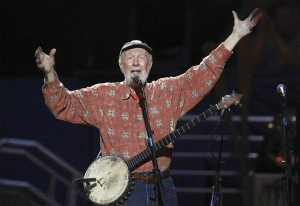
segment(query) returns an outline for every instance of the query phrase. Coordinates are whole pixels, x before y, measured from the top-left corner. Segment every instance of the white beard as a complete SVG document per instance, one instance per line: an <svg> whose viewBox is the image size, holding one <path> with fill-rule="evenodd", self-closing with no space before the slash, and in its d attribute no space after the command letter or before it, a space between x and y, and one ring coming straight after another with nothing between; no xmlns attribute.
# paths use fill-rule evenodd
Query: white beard
<svg viewBox="0 0 300 206"><path fill-rule="evenodd" d="M138 76L140 80L141 80L144 85L148 77L149 73L145 74L146 73L134 73L129 75L124 75L125 77L126 84L130 85L132 80L133 75L134 75Z"/></svg>

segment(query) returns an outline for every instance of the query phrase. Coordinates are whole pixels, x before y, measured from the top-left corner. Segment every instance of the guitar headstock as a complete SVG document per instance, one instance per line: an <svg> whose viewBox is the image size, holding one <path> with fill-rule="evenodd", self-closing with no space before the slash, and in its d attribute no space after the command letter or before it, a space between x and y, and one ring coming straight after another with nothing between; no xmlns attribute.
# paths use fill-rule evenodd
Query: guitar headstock
<svg viewBox="0 0 300 206"><path fill-rule="evenodd" d="M244 94L239 94L235 92L231 92L233 93L229 95L225 95L222 99L217 105L220 110L226 109L233 104L237 105L238 104L239 104L241 99L243 95Z"/></svg>

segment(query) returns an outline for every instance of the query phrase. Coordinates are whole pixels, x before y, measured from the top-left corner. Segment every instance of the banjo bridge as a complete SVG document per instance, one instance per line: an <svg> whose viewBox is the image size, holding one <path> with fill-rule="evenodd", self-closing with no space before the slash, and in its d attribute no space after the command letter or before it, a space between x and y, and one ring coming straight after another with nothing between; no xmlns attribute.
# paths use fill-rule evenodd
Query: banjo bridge
<svg viewBox="0 0 300 206"><path fill-rule="evenodd" d="M102 179L97 180L98 183L102 188L103 186L106 182L105 180L101 185L101 182L100 181L104 178L100 178Z"/></svg>

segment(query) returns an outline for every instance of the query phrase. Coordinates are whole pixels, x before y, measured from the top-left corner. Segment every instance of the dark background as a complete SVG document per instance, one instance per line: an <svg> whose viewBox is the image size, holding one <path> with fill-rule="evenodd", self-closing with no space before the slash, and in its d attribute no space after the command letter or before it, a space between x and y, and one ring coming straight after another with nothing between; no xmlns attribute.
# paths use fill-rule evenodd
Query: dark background
<svg viewBox="0 0 300 206"><path fill-rule="evenodd" d="M97 59L93 69L101 70L107 67L115 69L119 51L125 42L130 41L134 38L143 40L154 49L154 57L162 58L161 51L165 49L181 46L184 40L185 24L185 13L187 8L193 9L192 26L192 59L191 64L201 61L202 55L199 49L202 43L208 40L217 39L223 36L225 31L232 25L232 10L237 10L242 2L238 0L232 0L222 1L216 0L208 1L173 3L165 3L158 1L117 2L113 1L80 1L65 3L58 1L25 2L21 1L5 1L0 4L1 8L1 76L10 77L30 77L43 75L36 68L34 56L35 49L40 46L47 52L53 48L57 49L56 59L57 69L61 76L76 76L76 71L84 69L87 57L87 49L93 49ZM172 55L166 56L164 58L172 58Z"/></svg>

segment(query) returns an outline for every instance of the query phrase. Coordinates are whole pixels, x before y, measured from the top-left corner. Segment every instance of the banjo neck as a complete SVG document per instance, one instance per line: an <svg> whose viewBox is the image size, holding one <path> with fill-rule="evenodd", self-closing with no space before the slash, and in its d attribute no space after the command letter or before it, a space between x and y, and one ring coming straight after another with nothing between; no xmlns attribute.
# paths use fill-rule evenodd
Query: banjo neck
<svg viewBox="0 0 300 206"><path fill-rule="evenodd" d="M209 108L209 109L202 113L198 116L185 124L176 130L169 134L164 137L160 140L155 143L154 146L155 151L157 151L163 148L174 141L181 135L188 131L199 123L203 121L207 118L214 114L215 114L220 110L217 103L215 105ZM147 161L151 156L151 152L150 148L147 148L129 160L127 162L129 169L132 171L139 167L139 166Z"/></svg>

